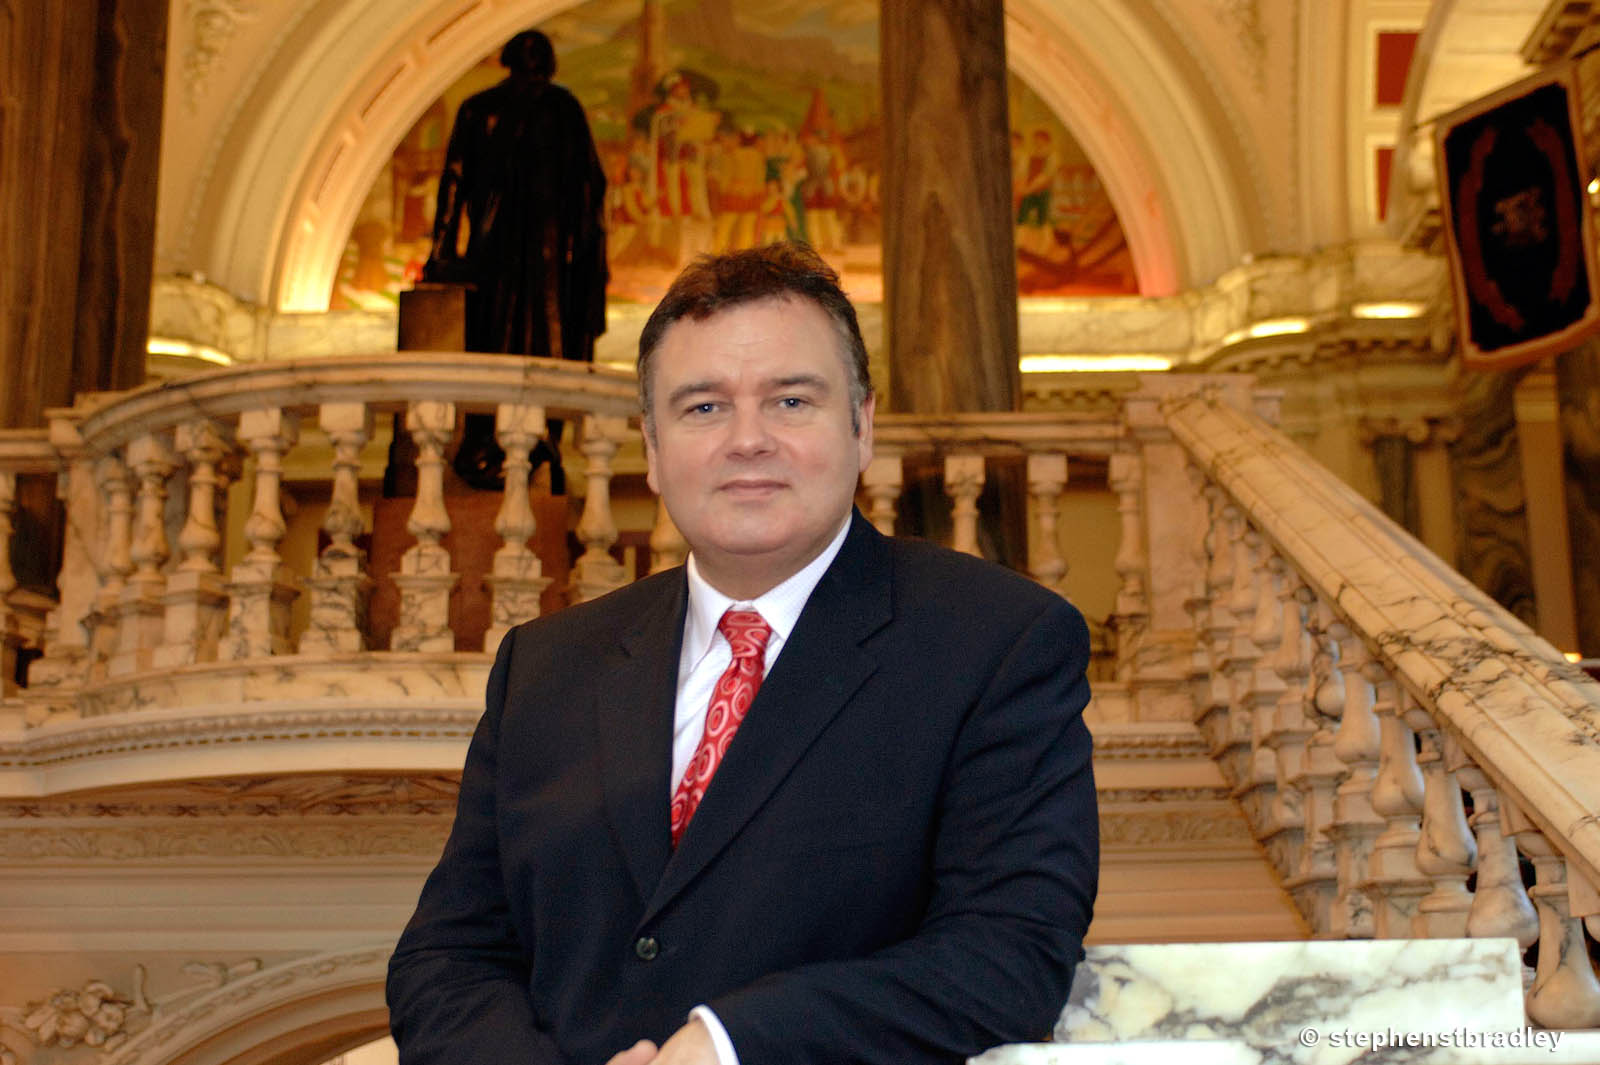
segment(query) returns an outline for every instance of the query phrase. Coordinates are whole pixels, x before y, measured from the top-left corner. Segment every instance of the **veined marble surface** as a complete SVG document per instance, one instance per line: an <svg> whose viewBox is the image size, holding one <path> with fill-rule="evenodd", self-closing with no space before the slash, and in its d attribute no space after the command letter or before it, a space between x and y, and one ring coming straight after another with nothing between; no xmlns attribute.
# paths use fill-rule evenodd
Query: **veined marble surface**
<svg viewBox="0 0 1600 1065"><path fill-rule="evenodd" d="M1360 1061L1361 1065L1593 1065L1600 1062L1600 1032L1534 1032L1524 1029L1503 1033L1472 1033L1483 1037L1504 1036L1501 1045L1439 1047L1428 1049L1385 1045L1381 1047L1350 1045L1338 1048L1323 1046L1304 1057L1305 1049L1293 1043L1277 1048L1256 1047L1242 1040L1144 1041L1094 1044L1032 1044L997 1048L971 1060L976 1065L1278 1065L1282 1063L1314 1061L1322 1065ZM1512 1039L1521 1040L1517 1046L1505 1045ZM1457 1040L1458 1044L1468 1042L1472 1036Z"/></svg>
<svg viewBox="0 0 1600 1065"><path fill-rule="evenodd" d="M1240 1039L1256 1047L1291 1048L1304 1029L1399 1030L1509 1031L1524 1026L1520 955L1513 940L1454 940L1323 941L1110 946L1090 947L1053 1036L1060 1043ZM1293 1061L1343 1060L1316 1056L1316 1045Z"/></svg>
<svg viewBox="0 0 1600 1065"><path fill-rule="evenodd" d="M1055 1032L1056 1043L998 1047L973 1060L980 1065L1164 1065L1344 1065L1351 1062L1420 1065L1511 1065L1600 1062L1600 1032L1546 1032L1529 1028L1523 1010L1521 954L1511 939L1332 941L1101 946L1089 948Z"/></svg>

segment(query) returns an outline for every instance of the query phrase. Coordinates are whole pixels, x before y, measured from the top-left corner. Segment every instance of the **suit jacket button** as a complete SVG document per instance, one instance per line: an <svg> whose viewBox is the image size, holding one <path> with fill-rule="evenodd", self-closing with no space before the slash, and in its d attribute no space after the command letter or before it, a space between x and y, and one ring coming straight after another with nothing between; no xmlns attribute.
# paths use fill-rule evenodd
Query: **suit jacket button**
<svg viewBox="0 0 1600 1065"><path fill-rule="evenodd" d="M658 956L660 947L656 938L649 936L644 936L637 939L634 947L637 957L645 961L651 961Z"/></svg>

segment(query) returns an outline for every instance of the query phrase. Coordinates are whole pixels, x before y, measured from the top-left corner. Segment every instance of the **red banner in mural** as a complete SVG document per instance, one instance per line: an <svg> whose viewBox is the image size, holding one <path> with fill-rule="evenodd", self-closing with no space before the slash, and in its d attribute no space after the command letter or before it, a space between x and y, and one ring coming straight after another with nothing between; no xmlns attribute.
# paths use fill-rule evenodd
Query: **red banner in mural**
<svg viewBox="0 0 1600 1065"><path fill-rule="evenodd" d="M1597 283L1594 239L1586 205L1578 111L1579 95L1573 66L1567 63L1524 80L1440 118L1435 125L1436 157L1464 366L1477 370L1505 370L1570 348L1600 328L1600 287Z"/></svg>

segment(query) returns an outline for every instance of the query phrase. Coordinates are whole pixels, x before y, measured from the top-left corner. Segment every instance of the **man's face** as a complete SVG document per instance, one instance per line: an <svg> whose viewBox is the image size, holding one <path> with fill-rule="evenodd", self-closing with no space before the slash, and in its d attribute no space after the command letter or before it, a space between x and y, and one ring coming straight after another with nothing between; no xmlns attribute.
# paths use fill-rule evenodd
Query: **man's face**
<svg viewBox="0 0 1600 1065"><path fill-rule="evenodd" d="M653 433L645 434L649 481L693 551L702 575L723 593L738 599L754 598L801 569L827 546L852 506L857 479L871 457L873 401L869 396L859 413L860 431L853 429L849 382L840 337L825 311L807 300L784 298L738 305L701 320L681 319L666 329L653 361Z"/></svg>

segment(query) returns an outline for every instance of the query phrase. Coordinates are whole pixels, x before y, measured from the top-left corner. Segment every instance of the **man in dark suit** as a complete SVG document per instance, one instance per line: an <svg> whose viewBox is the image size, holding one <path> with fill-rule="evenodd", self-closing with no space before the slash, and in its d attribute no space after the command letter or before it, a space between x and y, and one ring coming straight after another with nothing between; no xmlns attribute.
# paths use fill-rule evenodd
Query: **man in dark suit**
<svg viewBox="0 0 1600 1065"><path fill-rule="evenodd" d="M1043 1037L1065 999L1095 896L1099 837L1084 709L1088 639L1080 614L1058 596L1000 568L928 545L883 538L852 509L857 476L871 457L873 398L857 321L831 270L806 249L780 246L697 262L677 280L641 334L639 364L649 476L691 549L690 564L513 630L501 646L465 767L455 828L391 962L388 1000L402 1064L515 1062L638 1065L957 1061L994 1044Z"/></svg>

